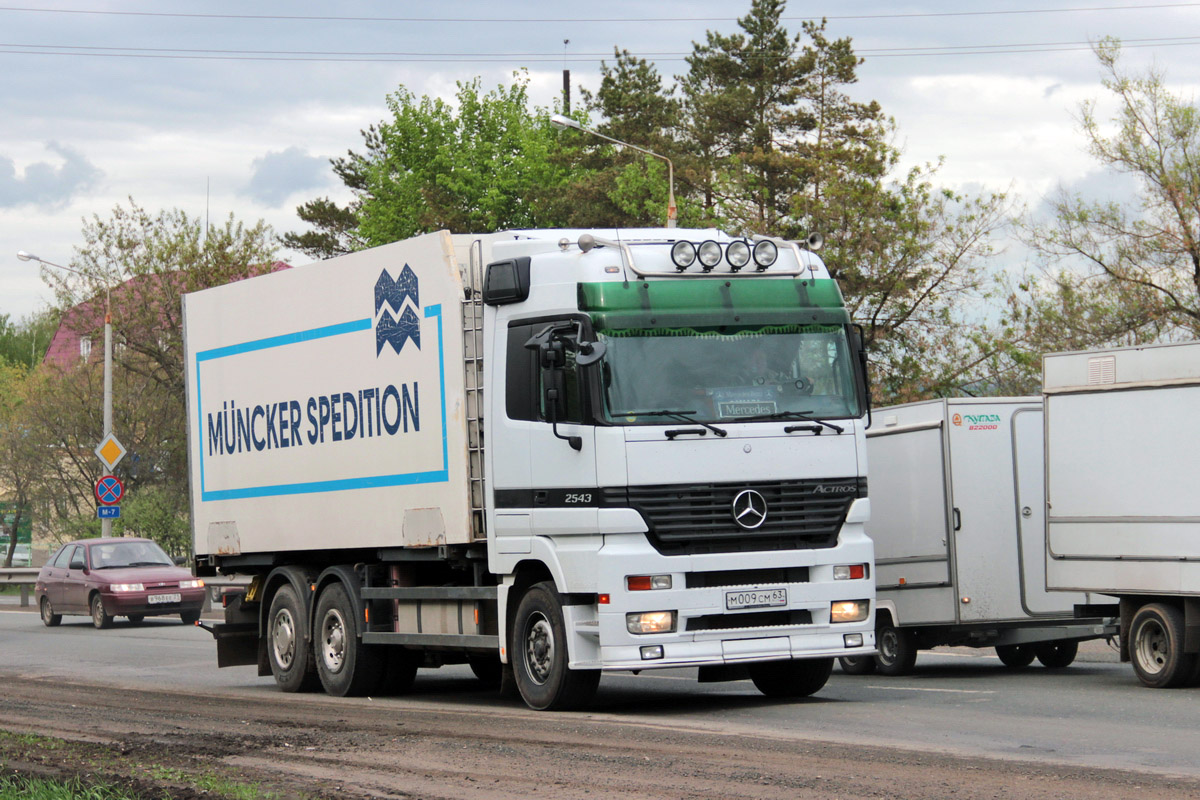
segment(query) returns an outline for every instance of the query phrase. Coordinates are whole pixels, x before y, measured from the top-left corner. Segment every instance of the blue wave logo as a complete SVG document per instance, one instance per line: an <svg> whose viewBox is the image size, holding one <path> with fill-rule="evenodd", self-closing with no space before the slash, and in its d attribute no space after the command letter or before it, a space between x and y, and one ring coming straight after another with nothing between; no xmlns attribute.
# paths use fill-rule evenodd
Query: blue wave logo
<svg viewBox="0 0 1200 800"><path fill-rule="evenodd" d="M411 340L418 349L420 348L420 320L417 312L420 308L417 276L406 263L398 279L393 280L385 268L375 284L375 324L377 356L381 353L385 344L390 344L398 355L407 341Z"/></svg>

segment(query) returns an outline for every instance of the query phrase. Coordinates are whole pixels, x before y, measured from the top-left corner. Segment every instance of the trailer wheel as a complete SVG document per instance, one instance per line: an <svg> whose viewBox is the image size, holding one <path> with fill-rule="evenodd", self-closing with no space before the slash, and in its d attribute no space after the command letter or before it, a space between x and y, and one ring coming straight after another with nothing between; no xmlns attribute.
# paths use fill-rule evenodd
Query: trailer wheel
<svg viewBox="0 0 1200 800"><path fill-rule="evenodd" d="M810 696L821 689L826 683L832 671L834 658L816 658L752 663L748 665L750 677L756 688L767 697L778 698L798 698Z"/></svg>
<svg viewBox="0 0 1200 800"><path fill-rule="evenodd" d="M552 583L543 582L534 585L523 595L518 606L513 634L514 677L521 696L530 707L536 710L562 710L584 706L592 699L599 682L599 670L572 670L568 668L569 658L567 636L560 599Z"/></svg>
<svg viewBox="0 0 1200 800"><path fill-rule="evenodd" d="M1078 640L1058 640L1040 643L1034 646L1034 650L1037 660L1045 667L1049 669L1061 669L1067 667L1075 660L1078 650Z"/></svg>
<svg viewBox="0 0 1200 800"><path fill-rule="evenodd" d="M1191 681L1196 667L1197 654L1185 653L1183 649L1184 633L1184 621L1182 612L1174 606L1158 603L1151 603L1140 608L1134 615L1130 625L1130 655L1136 674L1143 684L1152 688L1170 688L1185 685Z"/></svg>
<svg viewBox="0 0 1200 800"><path fill-rule="evenodd" d="M1037 655L1033 645L1022 644L1018 645L999 645L995 647L997 655L1006 668L1017 669L1029 666Z"/></svg>
<svg viewBox="0 0 1200 800"><path fill-rule="evenodd" d="M911 631L906 631L887 624L878 628L876 634L878 653L875 657L876 671L880 674L888 676L902 676L910 673L916 661L917 653L915 638Z"/></svg>
<svg viewBox="0 0 1200 800"><path fill-rule="evenodd" d="M281 690L288 693L314 690L317 684L316 675L312 668L311 651L305 646L306 626L303 608L293 588L288 584L279 588L273 597L268 616L266 636L268 661L273 677Z"/></svg>
<svg viewBox="0 0 1200 800"><path fill-rule="evenodd" d="M317 672L326 693L336 696L362 696L378 689L384 673L383 655L378 648L363 644L359 634L354 606L341 583L334 583L327 586L321 594L317 604L314 643Z"/></svg>
<svg viewBox="0 0 1200 800"><path fill-rule="evenodd" d="M840 657L838 659L842 672L849 675L865 675L874 673L876 668L875 660L873 656L859 656L855 657Z"/></svg>

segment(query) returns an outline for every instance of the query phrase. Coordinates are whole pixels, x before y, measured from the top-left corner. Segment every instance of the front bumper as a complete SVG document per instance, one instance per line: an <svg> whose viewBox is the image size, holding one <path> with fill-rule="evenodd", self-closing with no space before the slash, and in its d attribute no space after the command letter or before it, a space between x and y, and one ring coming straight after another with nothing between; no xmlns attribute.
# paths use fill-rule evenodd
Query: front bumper
<svg viewBox="0 0 1200 800"><path fill-rule="evenodd" d="M141 615L145 616L166 615L201 611L204 603L206 588L163 590L113 593L102 593L105 611L113 616ZM150 603L150 595L179 594L181 598L179 602L161 603Z"/></svg>

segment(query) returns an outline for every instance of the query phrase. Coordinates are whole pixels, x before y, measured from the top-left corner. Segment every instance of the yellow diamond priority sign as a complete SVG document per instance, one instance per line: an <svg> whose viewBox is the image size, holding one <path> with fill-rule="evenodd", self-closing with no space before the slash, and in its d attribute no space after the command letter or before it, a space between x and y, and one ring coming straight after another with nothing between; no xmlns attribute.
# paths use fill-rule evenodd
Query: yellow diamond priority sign
<svg viewBox="0 0 1200 800"><path fill-rule="evenodd" d="M101 462L111 471L123 458L127 452L124 446L118 441L114 435L110 433L99 443L94 452Z"/></svg>

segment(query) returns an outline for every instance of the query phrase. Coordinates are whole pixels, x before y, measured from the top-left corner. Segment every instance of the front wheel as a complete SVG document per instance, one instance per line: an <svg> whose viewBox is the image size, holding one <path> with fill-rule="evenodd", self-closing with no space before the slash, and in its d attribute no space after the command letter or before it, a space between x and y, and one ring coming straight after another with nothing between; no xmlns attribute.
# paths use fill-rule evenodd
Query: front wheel
<svg viewBox="0 0 1200 800"><path fill-rule="evenodd" d="M560 599L552 583L542 582L531 587L522 597L518 606L513 631L511 652L514 659L514 677L521 696L530 707L536 710L562 710L584 706L591 700L598 686L600 675L599 670L572 670L568 668L569 659L567 637Z"/></svg>
<svg viewBox="0 0 1200 800"><path fill-rule="evenodd" d="M995 647L997 655L1006 668L1017 669L1029 666L1037 655L1033 645L1025 644L1018 645L999 645Z"/></svg>
<svg viewBox="0 0 1200 800"><path fill-rule="evenodd" d="M838 659L842 672L849 675L865 675L874 673L876 668L875 658L872 656L858 656L854 657L840 657Z"/></svg>
<svg viewBox="0 0 1200 800"><path fill-rule="evenodd" d="M43 596L40 601L39 607L41 619L43 623L46 627L54 627L60 625L63 615L54 613L51 603L47 596Z"/></svg>
<svg viewBox="0 0 1200 800"><path fill-rule="evenodd" d="M902 676L910 673L916 661L917 653L915 638L913 632L886 625L877 630L876 636L878 653L875 657L877 673L888 676Z"/></svg>
<svg viewBox="0 0 1200 800"><path fill-rule="evenodd" d="M1184 620L1182 612L1175 606L1158 603L1151 603L1140 608L1134 615L1130 625L1130 653L1133 666L1138 677L1144 685L1153 688L1172 688L1191 683L1196 666L1197 655L1183 652Z"/></svg>
<svg viewBox="0 0 1200 800"><path fill-rule="evenodd" d="M821 689L826 683L832 672L834 658L817 658L753 663L749 665L749 674L756 688L767 697L778 698L798 698L810 696Z"/></svg>
<svg viewBox="0 0 1200 800"><path fill-rule="evenodd" d="M328 694L336 696L360 696L368 694L378 688L383 677L385 664L380 650L363 643L359 634L354 606L342 584L332 584L323 591L317 605L314 644L317 670L322 685Z"/></svg>
<svg viewBox="0 0 1200 800"><path fill-rule="evenodd" d="M92 596L90 605L92 622L95 628L100 629L106 629L112 626L113 616L107 614L104 607L103 598L97 593Z"/></svg>
<svg viewBox="0 0 1200 800"><path fill-rule="evenodd" d="M1078 641L1072 640L1059 640L1036 644L1034 650L1037 660L1045 667L1049 669L1061 669L1067 667L1075 660L1078 650Z"/></svg>

